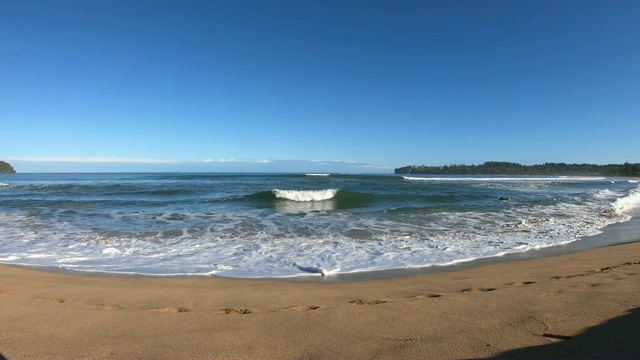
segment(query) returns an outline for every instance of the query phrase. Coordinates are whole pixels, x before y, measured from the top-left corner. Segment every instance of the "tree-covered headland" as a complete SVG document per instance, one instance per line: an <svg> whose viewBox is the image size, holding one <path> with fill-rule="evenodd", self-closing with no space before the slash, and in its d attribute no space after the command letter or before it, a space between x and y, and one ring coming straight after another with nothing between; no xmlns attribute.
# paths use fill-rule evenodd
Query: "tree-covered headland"
<svg viewBox="0 0 640 360"><path fill-rule="evenodd" d="M0 174L11 174L16 173L16 172L13 167L9 164L3 161L0 161Z"/></svg>
<svg viewBox="0 0 640 360"><path fill-rule="evenodd" d="M632 163L600 165L590 164L547 163L536 165L523 165L511 162L504 162L490 161L480 165L418 166L407 166L394 169L396 174L432 174L455 175L556 175L579 176L612 176L635 177L640 176L640 163Z"/></svg>

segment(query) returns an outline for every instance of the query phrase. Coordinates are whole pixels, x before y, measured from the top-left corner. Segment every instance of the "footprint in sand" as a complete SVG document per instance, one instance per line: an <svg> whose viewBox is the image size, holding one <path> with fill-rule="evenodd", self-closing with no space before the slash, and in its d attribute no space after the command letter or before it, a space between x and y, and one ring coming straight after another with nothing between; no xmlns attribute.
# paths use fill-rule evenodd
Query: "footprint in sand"
<svg viewBox="0 0 640 360"><path fill-rule="evenodd" d="M311 311L316 310L322 308L319 306L292 306L284 309L282 310L285 311L294 311L298 312Z"/></svg>
<svg viewBox="0 0 640 360"><path fill-rule="evenodd" d="M495 288L476 287L475 287L471 287L473 288L468 288L461 290L461 292L466 293L467 293L488 292L496 290Z"/></svg>
<svg viewBox="0 0 640 360"><path fill-rule="evenodd" d="M579 276L585 276L583 275L561 275L557 276L554 276L550 278L554 280L562 279L566 279Z"/></svg>
<svg viewBox="0 0 640 360"><path fill-rule="evenodd" d="M411 300L421 300L431 298L436 298L441 297L443 296L439 294L435 294L429 293L431 294L422 294L411 296L406 299Z"/></svg>
<svg viewBox="0 0 640 360"><path fill-rule="evenodd" d="M350 304L357 305L374 305L386 303L388 302L386 300L376 299L360 299L358 300L354 300L349 302Z"/></svg>
<svg viewBox="0 0 640 360"><path fill-rule="evenodd" d="M218 311L217 312L218 314L233 315L241 315L257 313L259 312L255 310L248 308L225 308Z"/></svg>
<svg viewBox="0 0 640 360"><path fill-rule="evenodd" d="M39 297L41 298L37 298L33 299L36 300L48 303L57 303L59 304L64 303L64 299L60 298L52 297Z"/></svg>
<svg viewBox="0 0 640 360"><path fill-rule="evenodd" d="M102 310L119 310L123 308L118 304L110 303L100 303L102 304L92 305L93 309L94 308Z"/></svg>
<svg viewBox="0 0 640 360"><path fill-rule="evenodd" d="M516 282L510 285L514 287L519 287L529 285L537 283L534 281L522 281L520 282Z"/></svg>
<svg viewBox="0 0 640 360"><path fill-rule="evenodd" d="M188 308L182 307L160 307L156 308L148 309L148 311L158 312L165 313L179 313L188 312L189 310Z"/></svg>
<svg viewBox="0 0 640 360"><path fill-rule="evenodd" d="M614 269L621 267L621 265L617 265L615 266L611 266L605 267L598 269L592 270L585 273L572 274L568 275L560 275L551 277L551 279L557 280L558 279L570 279L568 278L587 276L596 274L605 273L611 272Z"/></svg>

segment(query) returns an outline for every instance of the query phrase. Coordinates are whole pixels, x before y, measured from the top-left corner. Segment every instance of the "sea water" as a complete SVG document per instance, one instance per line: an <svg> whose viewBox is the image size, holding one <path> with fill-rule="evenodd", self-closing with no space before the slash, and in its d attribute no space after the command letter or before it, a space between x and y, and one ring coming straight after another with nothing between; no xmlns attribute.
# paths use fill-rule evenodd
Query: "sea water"
<svg viewBox="0 0 640 360"><path fill-rule="evenodd" d="M601 232L604 227L640 215L640 185L637 180L599 177L426 176L318 174L151 174L28 174L0 175L0 263L52 267L80 271L157 275L212 275L230 277L286 277L439 266L570 243Z"/></svg>

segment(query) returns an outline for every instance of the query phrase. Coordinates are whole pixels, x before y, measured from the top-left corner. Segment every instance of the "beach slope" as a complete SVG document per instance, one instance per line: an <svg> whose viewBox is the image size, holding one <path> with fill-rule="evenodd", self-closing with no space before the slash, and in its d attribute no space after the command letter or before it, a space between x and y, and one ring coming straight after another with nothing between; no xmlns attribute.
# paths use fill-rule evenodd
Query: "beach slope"
<svg viewBox="0 0 640 360"><path fill-rule="evenodd" d="M304 282L207 278L172 278L87 276L53 273L10 266L0 266L0 358L17 359L368 359L555 358L577 359L596 358L638 358L640 352L640 259L640 243L636 242L564 255L392 279L351 282Z"/></svg>

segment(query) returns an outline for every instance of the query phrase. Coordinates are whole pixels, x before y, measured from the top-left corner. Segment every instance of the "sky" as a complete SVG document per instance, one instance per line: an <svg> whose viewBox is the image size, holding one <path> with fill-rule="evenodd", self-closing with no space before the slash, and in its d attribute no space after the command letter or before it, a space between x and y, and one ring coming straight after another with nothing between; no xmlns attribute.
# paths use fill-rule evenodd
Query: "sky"
<svg viewBox="0 0 640 360"><path fill-rule="evenodd" d="M479 164L488 161L510 161L525 164L552 162L608 164L640 161L640 2L636 0L595 1L585 0L336 1L272 0L171 1L101 0L0 0L0 158L21 172L162 171L333 172L388 172L405 165Z"/></svg>

